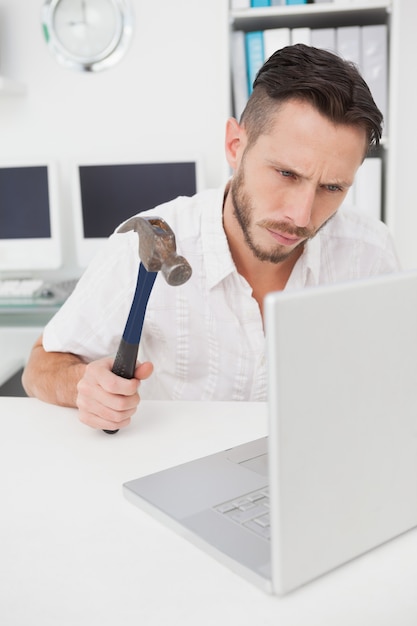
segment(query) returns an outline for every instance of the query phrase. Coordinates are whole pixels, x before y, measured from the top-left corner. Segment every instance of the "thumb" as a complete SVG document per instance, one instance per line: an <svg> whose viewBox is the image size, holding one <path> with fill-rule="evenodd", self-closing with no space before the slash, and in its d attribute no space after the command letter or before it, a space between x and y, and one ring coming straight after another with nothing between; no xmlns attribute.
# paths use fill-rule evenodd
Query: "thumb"
<svg viewBox="0 0 417 626"><path fill-rule="evenodd" d="M135 378L139 380L143 380L149 378L153 372L153 364L149 361L138 364L135 370Z"/></svg>

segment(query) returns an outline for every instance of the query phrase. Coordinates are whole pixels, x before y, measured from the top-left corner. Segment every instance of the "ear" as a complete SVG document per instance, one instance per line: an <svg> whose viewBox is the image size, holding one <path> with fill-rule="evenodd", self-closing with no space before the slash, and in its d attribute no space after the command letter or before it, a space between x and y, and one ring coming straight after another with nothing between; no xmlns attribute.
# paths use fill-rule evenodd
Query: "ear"
<svg viewBox="0 0 417 626"><path fill-rule="evenodd" d="M234 172L238 168L243 151L246 144L246 134L243 127L240 126L236 119L232 118L229 118L226 123L225 144L225 151L227 162Z"/></svg>

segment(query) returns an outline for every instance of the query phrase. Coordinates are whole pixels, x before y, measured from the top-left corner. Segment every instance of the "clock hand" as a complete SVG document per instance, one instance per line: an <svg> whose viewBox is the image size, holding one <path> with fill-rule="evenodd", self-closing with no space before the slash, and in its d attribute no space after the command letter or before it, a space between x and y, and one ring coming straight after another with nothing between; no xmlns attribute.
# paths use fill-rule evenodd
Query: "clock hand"
<svg viewBox="0 0 417 626"><path fill-rule="evenodd" d="M86 0L81 0L81 4L82 14L83 23L86 23Z"/></svg>
<svg viewBox="0 0 417 626"><path fill-rule="evenodd" d="M86 24L87 23L86 16L86 0L81 0L81 19L76 20L72 20L68 22L68 25L73 26L77 25Z"/></svg>
<svg viewBox="0 0 417 626"><path fill-rule="evenodd" d="M81 19L77 20L73 20L68 22L68 25L71 26L86 25L87 23L87 18L86 20L87 15L86 8L86 0L81 0Z"/></svg>

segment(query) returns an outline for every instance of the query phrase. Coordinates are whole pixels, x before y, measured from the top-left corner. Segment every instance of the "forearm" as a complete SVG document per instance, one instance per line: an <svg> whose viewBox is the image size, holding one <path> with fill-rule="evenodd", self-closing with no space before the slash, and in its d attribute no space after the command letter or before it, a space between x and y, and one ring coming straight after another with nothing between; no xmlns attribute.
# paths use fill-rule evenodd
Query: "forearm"
<svg viewBox="0 0 417 626"><path fill-rule="evenodd" d="M62 406L76 407L77 391L77 385L84 373L86 365L80 357L68 353L46 352L42 345L41 337L34 346L22 376L22 384L27 394L38 398L44 401Z"/></svg>

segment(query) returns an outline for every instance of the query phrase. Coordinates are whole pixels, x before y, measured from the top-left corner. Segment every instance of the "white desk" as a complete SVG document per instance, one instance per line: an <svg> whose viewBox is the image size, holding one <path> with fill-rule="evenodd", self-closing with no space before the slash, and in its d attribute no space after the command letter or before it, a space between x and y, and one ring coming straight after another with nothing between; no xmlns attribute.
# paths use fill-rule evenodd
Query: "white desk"
<svg viewBox="0 0 417 626"><path fill-rule="evenodd" d="M283 598L268 596L126 501L121 493L124 481L264 435L266 431L265 405L258 404L143 403L131 427L113 436L89 429L78 422L76 411L54 407L29 398L0 398L0 504L0 622L6 626L122 626L205 625L322 626L417 626L417 531L410 532Z"/></svg>

